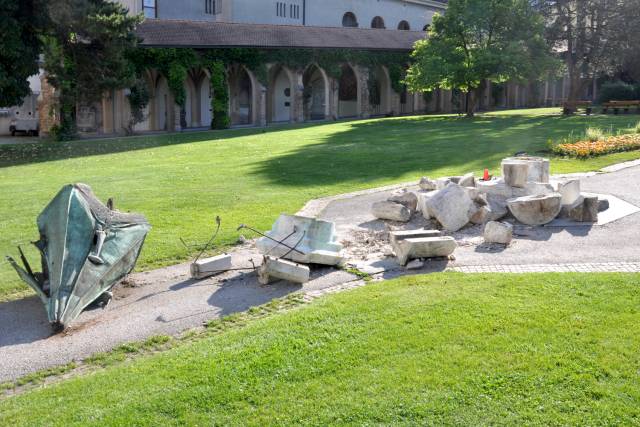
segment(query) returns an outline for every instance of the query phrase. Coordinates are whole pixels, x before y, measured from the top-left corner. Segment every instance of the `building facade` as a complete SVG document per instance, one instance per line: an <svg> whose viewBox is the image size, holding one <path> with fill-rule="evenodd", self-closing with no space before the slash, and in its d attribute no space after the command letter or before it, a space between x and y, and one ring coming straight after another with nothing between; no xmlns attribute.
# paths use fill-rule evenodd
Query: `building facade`
<svg viewBox="0 0 640 427"><path fill-rule="evenodd" d="M143 47L208 49L245 48L273 50L283 49L380 51L409 53L416 41L426 36L424 32L436 12L446 12L446 1L422 0L202 0L120 0L132 14L144 14L147 19L137 28ZM442 112L464 111L464 96L448 90L438 90L429 94L411 93L391 81L390 71L384 63L371 66L347 62L339 65L339 73L330 73L314 62L294 67L275 62L263 64L267 75L258 77L255 72L241 64L228 64L224 74L229 96L228 111L231 126L267 126L272 123L296 123L308 121L375 117ZM189 69L183 85L185 101L178 106L165 75L158 69L149 68L144 75L151 98L143 114L145 120L130 127L131 112L126 89L107 93L99 104L77 106L77 128L84 134L119 134L128 132L175 131L210 128L213 118L211 77L209 69ZM477 100L479 109L524 107L557 102L555 87L508 84L499 86L486 84ZM41 134L45 135L55 120L55 115L41 113ZM42 92L55 97L55 93L43 78Z"/></svg>

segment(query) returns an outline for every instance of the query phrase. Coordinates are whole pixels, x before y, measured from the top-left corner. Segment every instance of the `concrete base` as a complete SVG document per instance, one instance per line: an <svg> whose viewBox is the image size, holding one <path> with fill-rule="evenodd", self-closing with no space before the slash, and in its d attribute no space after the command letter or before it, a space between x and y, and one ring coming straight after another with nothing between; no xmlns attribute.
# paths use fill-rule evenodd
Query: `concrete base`
<svg viewBox="0 0 640 427"><path fill-rule="evenodd" d="M290 282L303 284L309 281L310 275L310 271L309 267L289 261L268 256L265 256L262 264L258 270L258 280L260 284L265 285L275 280L285 280Z"/></svg>
<svg viewBox="0 0 640 427"><path fill-rule="evenodd" d="M203 279L219 273L225 272L232 268L232 263L231 256L227 254L217 256L198 260L190 265L190 274L193 279Z"/></svg>

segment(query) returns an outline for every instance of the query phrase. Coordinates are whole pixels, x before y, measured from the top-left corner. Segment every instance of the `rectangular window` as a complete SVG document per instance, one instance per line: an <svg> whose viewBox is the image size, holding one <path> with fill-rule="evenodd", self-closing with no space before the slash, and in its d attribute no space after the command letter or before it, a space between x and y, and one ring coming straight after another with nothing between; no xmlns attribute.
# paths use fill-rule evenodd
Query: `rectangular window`
<svg viewBox="0 0 640 427"><path fill-rule="evenodd" d="M208 14L215 14L216 12L215 8L216 8L215 0L205 0L205 13Z"/></svg>
<svg viewBox="0 0 640 427"><path fill-rule="evenodd" d="M282 17L286 17L286 3L282 2L277 2L276 5L277 5L276 12L277 16Z"/></svg>
<svg viewBox="0 0 640 427"><path fill-rule="evenodd" d="M157 18L157 13L156 0L142 0L143 7L143 11L145 18Z"/></svg>

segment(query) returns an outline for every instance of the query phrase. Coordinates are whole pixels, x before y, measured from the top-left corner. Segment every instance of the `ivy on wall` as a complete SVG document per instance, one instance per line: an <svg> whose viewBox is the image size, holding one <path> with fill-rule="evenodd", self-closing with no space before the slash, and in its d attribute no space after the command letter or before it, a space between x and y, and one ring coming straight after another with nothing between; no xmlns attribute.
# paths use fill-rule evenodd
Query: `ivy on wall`
<svg viewBox="0 0 640 427"><path fill-rule="evenodd" d="M398 93L402 93L405 71L411 59L409 52L391 52L363 51L343 49L321 50L301 49L264 50L249 48L214 49L199 50L188 48L177 49L173 48L138 48L129 56L138 76L142 76L146 69L157 69L166 77L169 89L178 105L184 107L186 100L184 84L188 71L193 68L206 68L210 73L210 79L213 95L211 103L213 113L212 128L217 129L229 128L230 122L228 107L229 97L227 67L232 64L241 64L253 73L259 82L266 86L269 78L267 67L267 63L277 63L295 70L300 70L311 64L315 63L333 78L340 79L343 64L348 63L373 69L377 66L387 66L392 88Z"/></svg>

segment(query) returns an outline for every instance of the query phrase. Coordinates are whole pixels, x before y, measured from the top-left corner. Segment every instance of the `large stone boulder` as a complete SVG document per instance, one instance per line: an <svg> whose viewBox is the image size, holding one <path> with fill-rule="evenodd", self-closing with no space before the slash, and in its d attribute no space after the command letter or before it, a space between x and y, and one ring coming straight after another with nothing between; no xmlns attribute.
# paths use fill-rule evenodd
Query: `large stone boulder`
<svg viewBox="0 0 640 427"><path fill-rule="evenodd" d="M408 260L420 258L447 257L453 253L457 246L454 238L449 236L441 237L409 238L397 241L392 246L400 265L406 265Z"/></svg>
<svg viewBox="0 0 640 427"><path fill-rule="evenodd" d="M532 182L548 183L550 174L550 164L548 159L537 157L518 156L520 157L515 157L505 158L502 162L504 176L504 165L508 164L523 163L528 165L528 174L527 181Z"/></svg>
<svg viewBox="0 0 640 427"><path fill-rule="evenodd" d="M568 217L574 221L581 222L598 222L599 201L597 196L589 196L583 197L581 196L568 210Z"/></svg>
<svg viewBox="0 0 640 427"><path fill-rule="evenodd" d="M373 204L371 210L373 216L379 219L396 221L399 222L408 222L411 217L411 210L402 204L388 201L381 201Z"/></svg>
<svg viewBox="0 0 640 427"><path fill-rule="evenodd" d="M507 245L511 243L513 234L513 226L508 223L493 221L491 221L486 224L484 231L484 239L486 243L497 243Z"/></svg>
<svg viewBox="0 0 640 427"><path fill-rule="evenodd" d="M528 176L529 166L527 163L514 160L509 161L502 161L502 170L503 178L506 184L512 187L524 188L528 180Z"/></svg>
<svg viewBox="0 0 640 427"><path fill-rule="evenodd" d="M475 178L473 173L469 173L461 177L458 183L461 187L475 187Z"/></svg>
<svg viewBox="0 0 640 427"><path fill-rule="evenodd" d="M465 190L457 184L450 183L447 187L436 192L433 196L426 200L426 206L430 215L436 218L441 225L447 230L452 231L457 231L469 223L471 218L476 212L477 208L473 201Z"/></svg>
<svg viewBox="0 0 640 427"><path fill-rule="evenodd" d="M524 224L531 225L541 225L549 223L558 216L562 207L561 201L562 197L559 193L553 193L546 195L535 195L516 198L508 200L508 208L517 220Z"/></svg>
<svg viewBox="0 0 640 427"><path fill-rule="evenodd" d="M432 180L427 177L422 177L420 181L419 182L419 186L421 190L426 191L431 191L436 190L436 181Z"/></svg>
<svg viewBox="0 0 640 427"><path fill-rule="evenodd" d="M488 181L477 181L476 187L481 194L491 194L501 196L507 198L513 198L513 188L505 183L504 179L493 179Z"/></svg>
<svg viewBox="0 0 640 427"><path fill-rule="evenodd" d="M411 212L415 212L417 208L418 200L417 196L415 193L408 191L404 191L393 195L387 199L388 201L401 204L408 208Z"/></svg>

